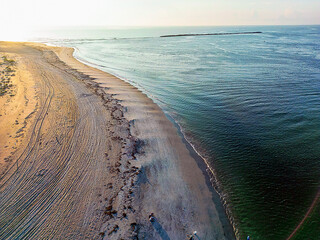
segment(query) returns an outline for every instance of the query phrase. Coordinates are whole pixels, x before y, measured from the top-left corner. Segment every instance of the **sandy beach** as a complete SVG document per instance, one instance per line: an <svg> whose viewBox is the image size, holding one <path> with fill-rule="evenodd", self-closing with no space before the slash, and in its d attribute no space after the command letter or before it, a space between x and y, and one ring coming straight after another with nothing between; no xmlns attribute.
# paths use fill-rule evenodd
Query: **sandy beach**
<svg viewBox="0 0 320 240"><path fill-rule="evenodd" d="M210 186L208 178L179 136L176 128L153 101L133 86L114 76L84 64L73 58L73 49L67 48L49 47L44 44L0 42L0 55L14 60L14 75L11 79L13 96L6 94L0 98L0 239L186 239L188 234L197 231L197 239L235 239L232 227L216 194ZM148 219L150 212L155 214L155 222L151 223Z"/></svg>

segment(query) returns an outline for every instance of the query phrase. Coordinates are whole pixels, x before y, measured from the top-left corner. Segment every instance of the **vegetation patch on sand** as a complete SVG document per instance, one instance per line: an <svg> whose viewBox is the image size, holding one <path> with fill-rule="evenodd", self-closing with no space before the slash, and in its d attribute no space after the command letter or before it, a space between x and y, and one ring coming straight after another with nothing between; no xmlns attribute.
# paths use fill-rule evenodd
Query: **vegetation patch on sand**
<svg viewBox="0 0 320 240"><path fill-rule="evenodd" d="M14 96L13 88L15 86L12 84L11 77L15 76L15 72L16 72L15 66L16 62L14 60L6 58L8 57L6 56L2 56L2 60L3 60L0 64L0 96L2 96L6 94L9 94L10 96Z"/></svg>

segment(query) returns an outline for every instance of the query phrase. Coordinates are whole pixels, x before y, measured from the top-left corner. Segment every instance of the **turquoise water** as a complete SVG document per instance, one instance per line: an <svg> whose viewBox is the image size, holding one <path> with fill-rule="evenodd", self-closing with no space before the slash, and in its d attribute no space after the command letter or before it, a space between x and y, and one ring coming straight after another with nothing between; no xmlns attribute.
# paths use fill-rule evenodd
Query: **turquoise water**
<svg viewBox="0 0 320 240"><path fill-rule="evenodd" d="M219 188L231 211L242 240L249 234L254 239L285 239L302 219L318 190L320 181L320 26L253 26L249 27L205 27L106 29L102 28L80 29L61 29L50 34L43 32L37 40L55 44L76 47L76 56L80 59L121 77L139 88L150 96L168 114L179 124L188 139L216 171ZM208 36L165 38L159 38L160 35L186 33L242 32L244 31L262 31L262 34L250 35ZM311 237L305 239L320 239L317 229L306 226Z"/></svg>

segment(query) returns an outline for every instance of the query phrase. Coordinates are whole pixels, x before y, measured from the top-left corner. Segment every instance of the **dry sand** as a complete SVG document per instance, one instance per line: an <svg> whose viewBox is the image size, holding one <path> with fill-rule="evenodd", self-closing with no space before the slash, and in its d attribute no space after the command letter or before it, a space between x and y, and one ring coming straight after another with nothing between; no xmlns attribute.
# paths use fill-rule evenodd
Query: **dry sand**
<svg viewBox="0 0 320 240"><path fill-rule="evenodd" d="M234 234L221 206L216 205L217 196L208 185L208 180L177 133L177 130L156 104L134 87L114 76L83 64L72 57L73 49L49 47L40 44L0 42L0 54L13 56L17 62L17 72L22 78L26 85L16 86L27 90L8 104L7 109L12 108L18 113L7 118L0 116L0 121L6 123L8 127L0 130L9 148L14 147L5 129L9 128L17 116L21 122L29 115L18 115L23 111L34 114L28 120L16 151L6 152L0 158L0 163L4 163L3 158L9 154L11 161L6 165L0 165L2 172L0 183L0 239L26 238L31 239L186 239L186 235L196 230L198 239L234 239ZM23 93L30 99L28 108L24 108ZM157 220L153 223L148 222L148 216L152 211Z"/></svg>
<svg viewBox="0 0 320 240"><path fill-rule="evenodd" d="M6 57L11 60L15 61L14 66L8 66L14 70L14 72L9 74L4 71L8 64L1 64L0 67L0 74L1 80L5 80L9 79L10 83L12 86L9 92L0 97L0 173L0 177L14 164L12 157L15 152L25 148L26 141L23 141L29 131L30 125L28 123L34 119L34 113L37 107L36 102L37 94L35 86L35 81L26 69L26 65L21 61L18 55L14 54L4 54L0 53L0 62L3 63L2 57ZM18 66L15 64L19 62Z"/></svg>

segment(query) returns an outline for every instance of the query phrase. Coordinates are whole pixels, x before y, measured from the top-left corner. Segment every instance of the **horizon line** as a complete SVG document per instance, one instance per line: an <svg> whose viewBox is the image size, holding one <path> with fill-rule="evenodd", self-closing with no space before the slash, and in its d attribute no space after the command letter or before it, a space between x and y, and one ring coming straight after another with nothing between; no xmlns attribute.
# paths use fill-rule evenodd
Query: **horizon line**
<svg viewBox="0 0 320 240"><path fill-rule="evenodd" d="M133 28L146 27L144 28L151 27L160 27L158 28L167 27L234 27L251 26L255 26L259 27L260 26L320 26L320 23L316 23L312 24L237 24L231 25L233 24L219 25L71 25L42 25L24 26L27 27L35 28L54 27L67 27L65 28L72 27L100 27L119 28Z"/></svg>

